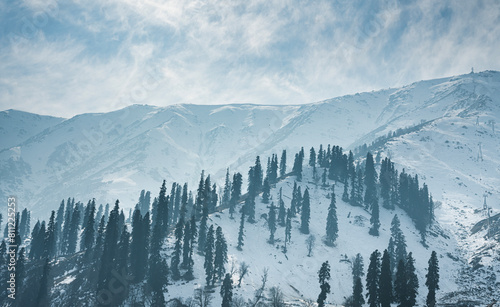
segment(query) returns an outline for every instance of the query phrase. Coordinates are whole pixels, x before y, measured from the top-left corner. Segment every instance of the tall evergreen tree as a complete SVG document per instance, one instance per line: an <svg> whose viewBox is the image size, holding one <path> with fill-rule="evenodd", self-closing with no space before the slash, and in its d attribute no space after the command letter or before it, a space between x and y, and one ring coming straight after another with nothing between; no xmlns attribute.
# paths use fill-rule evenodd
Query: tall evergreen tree
<svg viewBox="0 0 500 307"><path fill-rule="evenodd" d="M44 258L52 258L55 256L56 252L56 238L55 211L52 211L51 214L47 228L45 236L44 253Z"/></svg>
<svg viewBox="0 0 500 307"><path fill-rule="evenodd" d="M283 150L282 153L280 161L280 166L279 171L280 177L283 177L286 173L286 150Z"/></svg>
<svg viewBox="0 0 500 307"><path fill-rule="evenodd" d="M328 209L327 221L326 226L326 244L330 246L333 246L338 236L338 222L336 208L336 198L334 190L332 190L331 200L330 205Z"/></svg>
<svg viewBox="0 0 500 307"><path fill-rule="evenodd" d="M224 187L221 204L224 208L229 206L230 198L231 200L231 183L229 171L229 168L227 168L226 174Z"/></svg>
<svg viewBox="0 0 500 307"><path fill-rule="evenodd" d="M175 280L179 280L181 276L180 273L179 268L182 249L182 245L183 231L184 224L183 220L179 220L177 223L175 230L175 244L173 254L171 259L171 263L170 267L172 272L172 278Z"/></svg>
<svg viewBox="0 0 500 307"><path fill-rule="evenodd" d="M214 230L213 225L211 225L208 231L206 240L205 249L205 258L204 265L206 277L206 280L207 286L210 285L214 278L214 254L213 256L214 250Z"/></svg>
<svg viewBox="0 0 500 307"><path fill-rule="evenodd" d="M242 175L239 173L237 173L233 175L233 179L231 187L231 195L229 212L231 217L232 218L235 211L235 207L241 196L242 180Z"/></svg>
<svg viewBox="0 0 500 307"><path fill-rule="evenodd" d="M191 243L192 235L191 223L188 221L186 221L184 228L183 254L183 258L182 267L186 269L186 273L184 275L184 279L189 281L193 279L194 278L193 273L193 265L194 263L192 257L193 252Z"/></svg>
<svg viewBox="0 0 500 307"><path fill-rule="evenodd" d="M222 307L230 307L232 306L233 286L232 280L230 274L226 274L221 287L220 294L222 298Z"/></svg>
<svg viewBox="0 0 500 307"><path fill-rule="evenodd" d="M61 252L62 254L66 254L68 245L69 230L72 224L71 219L74 209L70 198L69 197L66 204L66 208L64 222L62 233L62 239L60 240L61 248Z"/></svg>
<svg viewBox="0 0 500 307"><path fill-rule="evenodd" d="M280 188L279 197L278 217L278 221L279 225L283 227L285 226L286 212L285 206L284 203L282 196L282 188Z"/></svg>
<svg viewBox="0 0 500 307"><path fill-rule="evenodd" d="M330 286L329 282L330 278L330 266L328 262L329 261L327 261L322 264L321 268L318 273L319 280L320 286L321 291L317 299L318 307L322 307L325 306L325 301L328 293L330 293Z"/></svg>
<svg viewBox="0 0 500 307"><path fill-rule="evenodd" d="M285 230L285 243L288 242L290 242L291 238L291 224L292 214L290 208L288 208L287 211L286 223Z"/></svg>
<svg viewBox="0 0 500 307"><path fill-rule="evenodd" d="M78 206L75 206L72 216L71 221L72 219L72 224L69 229L68 239L67 254L71 254L75 253L80 225L73 221L78 221L80 218L80 211Z"/></svg>
<svg viewBox="0 0 500 307"><path fill-rule="evenodd" d="M58 249L61 250L62 232L62 226L64 222L64 207L65 209L64 199L63 199L58 209L56 217L56 237L58 242L57 243Z"/></svg>
<svg viewBox="0 0 500 307"><path fill-rule="evenodd" d="M297 197L298 189L296 181L294 181L294 184L292 192L292 197L291 204L290 208L293 215L294 215L294 217L298 210L297 207L298 207L297 202Z"/></svg>
<svg viewBox="0 0 500 307"><path fill-rule="evenodd" d="M302 201L301 223L300 231L305 234L308 234L309 232L310 210L310 202L308 189L306 187Z"/></svg>
<svg viewBox="0 0 500 307"><path fill-rule="evenodd" d="M348 182L346 179L346 182L344 184L344 188L342 196L342 201L346 202L347 204L350 200L349 197L348 186Z"/></svg>
<svg viewBox="0 0 500 307"><path fill-rule="evenodd" d="M270 185L268 177L267 176L264 180L262 191L262 202L266 204L269 203L270 193Z"/></svg>
<svg viewBox="0 0 500 307"><path fill-rule="evenodd" d="M426 300L426 307L432 307L436 306L436 290L439 290L439 267L437 255L435 251L432 251L431 256L428 262L428 271L426 275L426 282L425 284L428 288L428 292Z"/></svg>
<svg viewBox="0 0 500 307"><path fill-rule="evenodd" d="M199 229L198 244L198 252L202 254L205 250L206 239L207 233L208 210L208 206L203 206L202 216L201 217Z"/></svg>
<svg viewBox="0 0 500 307"><path fill-rule="evenodd" d="M417 274L416 276L415 262L413 258L411 251L408 255L407 260L405 265L405 269L407 284L407 297L409 306L415 306L416 304L416 299L418 294L418 290L419 284Z"/></svg>
<svg viewBox="0 0 500 307"><path fill-rule="evenodd" d="M364 267L363 258L360 253L358 253L355 258L353 262L352 272L353 278L353 286L357 278L362 278L364 275Z"/></svg>
<svg viewBox="0 0 500 307"><path fill-rule="evenodd" d="M168 271L169 269L165 259L163 259L160 253L161 245L163 240L162 235L161 224L156 224L153 229L153 234L151 240L150 255L149 260L148 285L150 290L152 294L152 299L151 306L164 306L166 305L163 293L168 282Z"/></svg>
<svg viewBox="0 0 500 307"><path fill-rule="evenodd" d="M225 273L225 265L227 262L227 244L222 231L222 229L219 225L216 230L215 252L214 259L214 274L212 284L217 280L221 280Z"/></svg>
<svg viewBox="0 0 500 307"><path fill-rule="evenodd" d="M393 298L392 277L392 273L390 263L390 256L388 251L385 249L382 257L381 268L379 288L379 293L380 303L381 307L390 307Z"/></svg>
<svg viewBox="0 0 500 307"><path fill-rule="evenodd" d="M406 242L405 237L400 227L400 221L397 215L395 215L392 220L391 223L391 235L394 241L395 251L395 263L399 263L400 259L401 260L405 261L407 256L406 246Z"/></svg>
<svg viewBox="0 0 500 307"><path fill-rule="evenodd" d="M408 292L407 277L404 259L400 259L398 263L396 272L395 276L394 289L395 299L398 304L398 307L405 307L409 306L408 297Z"/></svg>
<svg viewBox="0 0 500 307"><path fill-rule="evenodd" d="M237 249L241 251L242 250L242 246L244 246L244 236L245 236L244 232L245 214L245 210L241 210L241 216L239 229L238 236L238 242Z"/></svg>
<svg viewBox="0 0 500 307"><path fill-rule="evenodd" d="M118 234L119 203L119 201L117 200L113 209L109 215L108 221L105 232L103 246L103 250L102 254L100 267L98 281L98 289L104 289L109 283L112 276L112 270L115 268L114 261L117 250Z"/></svg>
<svg viewBox="0 0 500 307"><path fill-rule="evenodd" d="M274 205L274 202L271 202L271 204L269 208L268 217L268 225L270 233L269 241L267 241L271 244L274 244L274 235L276 231L277 228L276 223L276 209Z"/></svg>
<svg viewBox="0 0 500 307"><path fill-rule="evenodd" d="M263 170L261 165L260 158L258 155L256 158L253 176L254 174L253 180L254 178L255 191L256 193L262 189L263 175Z"/></svg>
<svg viewBox="0 0 500 307"><path fill-rule="evenodd" d="M315 147L311 147L310 152L309 160L309 164L312 168L313 167L316 165L316 154L314 148Z"/></svg>
<svg viewBox="0 0 500 307"><path fill-rule="evenodd" d="M130 235L125 224L122 229L118 245L117 246L117 252L115 261L116 263L116 268L117 272L123 276L128 276L130 243ZM123 302L127 298L129 291L129 282L123 282L122 285L124 287L123 291L116 293L116 297L113 297L113 301L119 304Z"/></svg>
<svg viewBox="0 0 500 307"><path fill-rule="evenodd" d="M365 302L363 295L363 287L362 282L360 277L356 277L354 281L353 292L353 297L352 306L355 307L362 307Z"/></svg>
<svg viewBox="0 0 500 307"><path fill-rule="evenodd" d="M92 248L95 240L95 199L91 201L88 217L82 234L80 250L88 250Z"/></svg>
<svg viewBox="0 0 500 307"><path fill-rule="evenodd" d="M371 217L370 219L371 227L368 233L374 236L378 236L379 234L380 223L379 214L379 206L378 201L375 197L371 205Z"/></svg>
<svg viewBox="0 0 500 307"><path fill-rule="evenodd" d="M370 307L378 307L380 302L379 295L379 290L380 268L380 253L376 249L371 255L367 273L366 282L367 293L366 295L368 303Z"/></svg>
<svg viewBox="0 0 500 307"><path fill-rule="evenodd" d="M22 247L19 252L16 264L15 265L15 292L17 296L18 296L22 295L23 291L22 290L24 286L24 279L26 276L26 264L25 249L26 248Z"/></svg>

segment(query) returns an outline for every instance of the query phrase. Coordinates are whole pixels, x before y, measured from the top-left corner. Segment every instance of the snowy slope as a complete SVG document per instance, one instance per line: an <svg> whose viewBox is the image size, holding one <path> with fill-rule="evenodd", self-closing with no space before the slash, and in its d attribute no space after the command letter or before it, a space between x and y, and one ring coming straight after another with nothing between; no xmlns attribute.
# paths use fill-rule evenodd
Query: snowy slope
<svg viewBox="0 0 500 307"><path fill-rule="evenodd" d="M498 104L500 74L496 72L485 72L449 78L418 82L402 88L345 96L317 103L295 106L226 105L216 106L180 105L162 108L142 105L136 105L110 113L78 115L39 133L19 146L0 153L0 195L17 194L21 204L33 209L35 216L67 197L74 196L80 199L96 198L103 203L119 198L125 206L131 207L136 200L140 190L144 188L154 190L160 180L196 183L196 175L204 169L221 183L226 167L245 173L256 155L268 156L272 153L280 153L282 149L288 149L289 157L302 146L307 147L330 143L352 148L390 131L443 117L473 117ZM498 117L496 113L489 116L493 119Z"/></svg>
<svg viewBox="0 0 500 307"><path fill-rule="evenodd" d="M332 277L332 293L328 295L327 303L338 306L352 293L352 259L358 252L364 257L365 273L368 266L370 254L377 249L381 252L387 248L390 236L390 224L395 213L401 218L402 229L408 241L408 251L414 254L420 286L418 303L422 305L425 301L426 290L425 285L425 277L428 259L432 250L438 251L441 271L441 289L438 293L439 298L446 293L456 291L458 287L455 282L460 268L446 253L455 254L457 246L450 240L441 235L429 236L429 249L420 244L420 235L404 212L399 209L392 211L382 209L380 214L381 226L379 238L368 235L370 214L362 208L349 205L341 200L343 185L337 182L336 191L337 211L339 223L339 236L334 247L329 247L323 243L325 232L327 212L330 200L328 195L332 188L325 188L312 183L312 170L307 166L303 180L298 184L302 190L309 189L311 202L311 217L310 230L316 239L311 258L307 256L306 238L310 235L300 234L300 214L292 219L292 232L291 239L286 256L282 251L284 236L284 227L278 227L275 236L277 242L273 245L267 243L269 236L266 219L259 216L268 213L268 204L261 203L261 198L257 196L256 213L257 222L253 224L245 223L245 237L243 251L236 250L239 225L239 213L231 220L227 211L210 215L208 225L221 226L229 245L229 264L225 267L229 270L233 261L238 266L242 261L250 265L250 274L243 279L242 288L236 288L236 295L242 296L245 300L252 299L255 291L261 284L261 276L266 267L269 271L267 289L278 285L283 292L288 303L298 304L308 299L316 301L319 291L319 285L317 281L317 273L323 261L330 261ZM185 298L193 295L193 288L206 285L202 257L196 254L195 263L196 280L186 284L175 283L169 287L168 298L181 297ZM276 202L279 189L283 188L285 207L289 207L295 178L292 176L277 184L271 193ZM216 290L213 306L219 305L221 299ZM172 239L167 254L170 255L173 247ZM432 228L441 232L437 224ZM238 273L232 279L237 281Z"/></svg>
<svg viewBox="0 0 500 307"><path fill-rule="evenodd" d="M29 138L38 134L44 130L58 124L65 119L49 116L45 116L14 110L7 110L0 112L0 150L8 149L17 145L29 139Z"/></svg>

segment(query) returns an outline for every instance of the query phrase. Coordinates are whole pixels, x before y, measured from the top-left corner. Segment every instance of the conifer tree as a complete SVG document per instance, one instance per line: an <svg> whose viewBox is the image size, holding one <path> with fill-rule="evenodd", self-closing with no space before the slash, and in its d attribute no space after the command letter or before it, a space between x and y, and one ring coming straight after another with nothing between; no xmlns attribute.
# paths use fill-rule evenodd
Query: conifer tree
<svg viewBox="0 0 500 307"><path fill-rule="evenodd" d="M46 230L45 229L45 222L40 223L39 220L35 225L31 235L32 239L30 246L29 258L34 259L39 259L43 256L45 243Z"/></svg>
<svg viewBox="0 0 500 307"><path fill-rule="evenodd" d="M270 186L268 177L267 176L264 180L262 191L262 202L266 204L269 203L270 193Z"/></svg>
<svg viewBox="0 0 500 307"><path fill-rule="evenodd" d="M322 307L326 305L324 303L325 301L328 293L330 293L330 286L329 282L330 278L330 266L328 262L329 261L325 261L322 265L318 273L319 280L320 286L321 291L317 299L318 307Z"/></svg>
<svg viewBox="0 0 500 307"><path fill-rule="evenodd" d="M118 245L117 244L116 264L116 268L117 272L123 276L127 276L128 275L130 243L130 235L125 224L122 229ZM113 299L117 304L121 303L125 300L128 295L129 291L129 282L123 282L122 285L124 288L124 290L117 293Z"/></svg>
<svg viewBox="0 0 500 307"><path fill-rule="evenodd" d="M426 282L425 284L428 288L428 292L426 300L426 307L432 307L436 306L436 290L439 290L439 267L437 255L435 251L432 251L431 256L428 262L428 271L426 275Z"/></svg>
<svg viewBox="0 0 500 307"><path fill-rule="evenodd" d="M282 188L280 188L279 197L278 219L278 222L281 227L285 227L286 211L284 204L284 202L282 196Z"/></svg>
<svg viewBox="0 0 500 307"><path fill-rule="evenodd" d="M256 158L253 175L254 187L254 192L258 193L262 188L263 176L263 170L261 165L260 158L258 155Z"/></svg>
<svg viewBox="0 0 500 307"><path fill-rule="evenodd" d="M327 221L326 226L326 244L330 246L333 246L338 236L338 222L336 208L336 198L334 190L332 190L331 200L330 205L328 209Z"/></svg>
<svg viewBox="0 0 500 307"><path fill-rule="evenodd" d="M217 280L221 280L225 273L225 265L227 262L227 244L222 231L222 229L219 225L216 230L215 252L214 259L214 272L212 284Z"/></svg>
<svg viewBox="0 0 500 307"><path fill-rule="evenodd" d="M283 177L286 173L286 150L283 150L282 153L280 161L280 170L279 168L280 177Z"/></svg>
<svg viewBox="0 0 500 307"><path fill-rule="evenodd" d="M245 206L244 204L245 209L245 213L248 217L248 222L251 223L255 223L255 198L249 195L245 200Z"/></svg>
<svg viewBox="0 0 500 307"><path fill-rule="evenodd" d="M292 171L293 173L296 177L297 181L299 181L299 183L302 179L302 170L303 158L303 154L302 156L300 152L296 154Z"/></svg>
<svg viewBox="0 0 500 307"><path fill-rule="evenodd" d="M165 259L162 258L160 252L162 241L162 235L161 224L157 223L153 229L153 234L151 240L151 244L149 262L149 267L148 278L147 282L152 294L152 299L151 306L165 306L165 302L163 293L168 282L167 278L169 269Z"/></svg>
<svg viewBox="0 0 500 307"><path fill-rule="evenodd" d="M71 221L72 219L72 223L69 229L68 241L67 254L71 254L75 253L79 229L79 223L74 222L74 221L78 221L80 218L80 211L78 206L75 206L72 216Z"/></svg>
<svg viewBox="0 0 500 307"><path fill-rule="evenodd" d="M203 210L200 222L199 230L198 243L198 251L199 253L203 253L205 251L205 247L207 231L208 212L208 208L207 206L203 206Z"/></svg>
<svg viewBox="0 0 500 307"><path fill-rule="evenodd" d="M310 202L308 189L306 187L302 201L301 225L300 229L302 233L307 234L309 233L310 210Z"/></svg>
<svg viewBox="0 0 500 307"><path fill-rule="evenodd" d="M205 193L205 187L204 170L202 170L198 187L194 207L195 205L194 212L196 217L198 220L201 216Z"/></svg>
<svg viewBox="0 0 500 307"><path fill-rule="evenodd" d="M244 236L245 236L244 232L245 214L245 210L241 210L241 216L239 229L238 236L238 242L237 249L241 251L242 250L242 246L244 246Z"/></svg>
<svg viewBox="0 0 500 307"><path fill-rule="evenodd" d="M242 175L239 173L237 173L233 175L233 180L231 188L231 195L229 212L231 217L232 218L235 211L235 207L237 203L241 196L242 179Z"/></svg>
<svg viewBox="0 0 500 307"><path fill-rule="evenodd" d="M360 279L364 276L364 267L363 258L360 253L358 253L355 258L353 262L352 272L353 278L353 286L357 278L361 278Z"/></svg>
<svg viewBox="0 0 500 307"><path fill-rule="evenodd" d="M286 223L285 230L285 242L290 242L291 238L291 224L292 214L290 208L288 208L287 211Z"/></svg>
<svg viewBox="0 0 500 307"><path fill-rule="evenodd" d="M390 256L388 251L385 249L382 257L380 278L379 293L380 303L381 307L390 307L393 298L392 277L392 273L390 263Z"/></svg>
<svg viewBox="0 0 500 307"><path fill-rule="evenodd" d="M276 223L276 209L273 202L271 202L271 204L269 208L268 217L268 225L270 233L269 241L267 241L271 244L274 244L274 235L277 228Z"/></svg>
<svg viewBox="0 0 500 307"><path fill-rule="evenodd" d="M366 287L367 291L368 291L366 295L368 303L370 307L378 307L380 302L379 295L379 290L380 268L380 254L377 249L370 255L370 262L368 268L366 280Z"/></svg>
<svg viewBox="0 0 500 307"><path fill-rule="evenodd" d="M168 223L168 197L166 194L166 182L167 181L163 180L162 186L161 186L158 199L156 216L153 216L153 229L158 224L160 228L162 239L165 237L167 231Z"/></svg>
<svg viewBox="0 0 500 307"><path fill-rule="evenodd" d="M61 250L62 232L62 226L64 222L64 207L65 209L64 199L63 199L58 209L56 217L56 234L58 250Z"/></svg>
<svg viewBox="0 0 500 307"><path fill-rule="evenodd" d="M172 272L172 276L173 280L179 280L181 276L180 273L179 269L182 246L183 229L184 225L183 220L179 220L177 223L175 230L175 244L173 254L171 259L171 263L170 267Z"/></svg>
<svg viewBox="0 0 500 307"><path fill-rule="evenodd" d="M360 277L356 277L354 281L353 292L353 301L352 306L355 307L362 307L365 302L363 295L363 287L362 282Z"/></svg>
<svg viewBox="0 0 500 307"><path fill-rule="evenodd" d="M56 252L56 235L55 230L56 232L55 223L55 211L52 211L51 214L45 235L44 254L43 252L44 258L52 258L55 256Z"/></svg>
<svg viewBox="0 0 500 307"><path fill-rule="evenodd" d="M222 207L228 207L231 197L231 183L229 171L229 168L227 168L224 187L222 198L222 199L221 203Z"/></svg>
<svg viewBox="0 0 500 307"><path fill-rule="evenodd" d="M189 281L193 279L194 279L193 270L193 265L194 263L192 257L193 252L191 242L192 237L191 232L192 232L191 225L189 221L186 221L185 225L183 247L183 257L182 268L186 268L186 272L183 277L185 280Z"/></svg>
<svg viewBox="0 0 500 307"><path fill-rule="evenodd" d="M391 274L393 274L395 269L396 262L396 258L394 241L392 237L390 237L390 238L387 250L389 254L390 258L390 268Z"/></svg>
<svg viewBox="0 0 500 307"><path fill-rule="evenodd" d="M149 228L149 225L144 225L144 221L143 219L141 210L137 208L133 213L132 222L132 228L130 248L130 260L132 273L135 281L139 281L143 279L146 273L145 267L143 261L147 259L148 253L145 242L145 237L146 228ZM146 215L149 216L149 211Z"/></svg>
<svg viewBox="0 0 500 307"><path fill-rule="evenodd" d="M206 282L208 287L210 285L214 278L214 254L213 256L214 248L214 230L213 225L211 225L208 231L206 240L205 249L205 258L204 265L206 277Z"/></svg>
<svg viewBox="0 0 500 307"><path fill-rule="evenodd" d="M416 304L416 299L418 294L418 290L419 284L417 274L416 276L415 262L413 258L411 251L408 255L407 260L405 265L405 269L407 284L407 298L409 306L415 306Z"/></svg>
<svg viewBox="0 0 500 307"><path fill-rule="evenodd" d="M342 201L347 202L345 203L349 203L349 197L348 186L348 182L347 180L344 184L344 188L342 196Z"/></svg>
<svg viewBox="0 0 500 307"><path fill-rule="evenodd" d="M314 148L315 147L311 147L310 152L309 160L309 164L312 168L313 167L316 165L316 154Z"/></svg>
<svg viewBox="0 0 500 307"><path fill-rule="evenodd" d="M400 227L400 223L399 219L397 215L396 214L391 222L391 235L394 241L395 251L395 263L399 263L400 260L406 261L405 260L407 256L406 246L406 242L405 237Z"/></svg>
<svg viewBox="0 0 500 307"><path fill-rule="evenodd" d="M398 263L395 276L394 289L395 299L399 307L404 307L409 306L407 292L408 294L407 283L407 277L404 259L400 259Z"/></svg>
<svg viewBox="0 0 500 307"><path fill-rule="evenodd" d="M322 176L322 183L323 187L326 187L327 185L326 181L327 179L327 175L326 168L324 168Z"/></svg>
<svg viewBox="0 0 500 307"><path fill-rule="evenodd" d="M291 206L290 207L292 213L295 217L295 215L297 212L297 184L295 180L294 183L292 194Z"/></svg>
<svg viewBox="0 0 500 307"><path fill-rule="evenodd" d="M365 208L370 209L375 202L375 198L377 197L376 190L376 172L374 167L374 163L372 154L368 152L366 157L365 172L364 182L366 186L366 190L364 200Z"/></svg>
<svg viewBox="0 0 500 307"><path fill-rule="evenodd" d="M220 294L222 298L222 307L231 307L232 305L233 285L232 280L230 274L226 274L221 287Z"/></svg>
<svg viewBox="0 0 500 307"><path fill-rule="evenodd" d="M71 221L71 217L73 213L74 209L70 198L69 197L66 204L66 208L64 222L62 233L62 239L60 240L61 248L61 253L66 255L67 251L68 243L69 231L71 225L72 225Z"/></svg>
<svg viewBox="0 0 500 307"><path fill-rule="evenodd" d="M109 215L108 221L105 232L103 246L103 250L102 254L98 280L98 289L104 289L109 282L112 277L112 271L114 267L114 261L117 249L118 233L119 204L119 201L117 200L113 209Z"/></svg>
<svg viewBox="0 0 500 307"><path fill-rule="evenodd" d="M80 250L88 250L92 248L95 240L95 206L95 199L91 202L90 206L87 220L82 234Z"/></svg>

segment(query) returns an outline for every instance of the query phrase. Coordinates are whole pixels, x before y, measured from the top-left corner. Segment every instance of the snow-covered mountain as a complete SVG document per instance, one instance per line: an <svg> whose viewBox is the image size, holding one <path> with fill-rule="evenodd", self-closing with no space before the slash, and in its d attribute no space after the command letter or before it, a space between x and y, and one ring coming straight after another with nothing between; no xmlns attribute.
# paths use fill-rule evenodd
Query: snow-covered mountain
<svg viewBox="0 0 500 307"><path fill-rule="evenodd" d="M18 195L20 205L30 208L35 216L47 218L47 210L55 208L61 199L69 197L84 200L95 197L98 203L110 203L118 197L125 208L134 206L143 188L157 193L161 180L187 182L193 190L202 169L221 185L227 167L245 174L257 155L267 157L287 149L289 162L302 145L307 150L312 146L331 144L351 149L367 143L370 150L392 158L398 169L405 169L427 183L433 197L440 205L436 210L436 218L445 235L430 239L430 248L441 250L445 282L443 292L454 292L454 296L494 297L500 286L499 243L485 238L486 228L471 235L472 227L485 218L483 207L485 193L494 215L500 210L500 134L495 129L495 123L500 123L500 72L487 71L479 73L419 82L400 88L346 96L299 106L224 105L215 106L179 105L160 108L146 105L135 105L113 112L101 114L81 114L70 119L46 118L38 124L33 123L29 114L11 110L0 113L2 132L9 136L0 140L0 196ZM245 248L263 253L262 257L252 261L246 253L243 258L251 263L255 269L248 291L259 282L258 272L273 259L279 263L285 261L282 254L251 243ZM332 253L331 257L340 260L340 246L350 258L354 252L346 242L348 234L357 233L357 228L345 218L340 226L350 230L340 237L339 249L331 251L324 246L315 251L319 255ZM425 263L430 252L418 244L416 239L409 239L409 248L419 255L419 275L422 286ZM325 191L316 188L312 193L319 207L312 212L318 218L326 215ZM363 247L366 261L368 252L385 247L388 238L386 226L380 238ZM227 222L227 213L210 216L213 222L224 226L225 231L235 234L237 223ZM307 264L308 258L300 257L292 264L311 271L305 275L313 280L319 266ZM346 216L351 211L359 209L354 215L367 215L361 209L346 207L339 201L339 216ZM334 294L333 302L340 303L350 288L350 282ZM381 211L382 225L388 225L392 213ZM335 262L335 269L338 274L348 277L348 270ZM409 238L415 230L409 220L404 224ZM364 228L357 239L370 243ZM287 276L285 271L276 264L277 276ZM292 182L285 181L280 183L286 191ZM229 242L233 244L236 237L228 237ZM320 235L322 229L312 228ZM282 281L300 277L294 275ZM299 296L304 293L286 293Z"/></svg>

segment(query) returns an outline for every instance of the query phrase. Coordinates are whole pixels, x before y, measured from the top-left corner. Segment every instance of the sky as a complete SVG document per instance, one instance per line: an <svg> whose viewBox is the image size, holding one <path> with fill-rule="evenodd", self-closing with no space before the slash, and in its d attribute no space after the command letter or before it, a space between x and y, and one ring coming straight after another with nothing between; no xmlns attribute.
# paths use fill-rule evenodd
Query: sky
<svg viewBox="0 0 500 307"><path fill-rule="evenodd" d="M473 66L475 71L500 70L500 0L461 1L409 0L362 1L358 0L256 0L194 0L63 0L5 0L0 2L0 110L15 109L41 114L68 117L83 113L112 111L133 104L147 104L161 106L183 103L202 104L252 103L257 104L303 104L354 93L402 86L416 81L469 73Z"/></svg>

